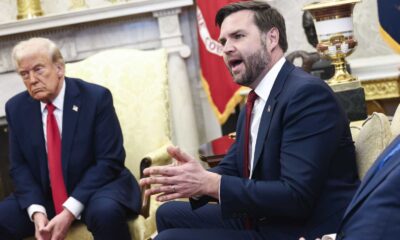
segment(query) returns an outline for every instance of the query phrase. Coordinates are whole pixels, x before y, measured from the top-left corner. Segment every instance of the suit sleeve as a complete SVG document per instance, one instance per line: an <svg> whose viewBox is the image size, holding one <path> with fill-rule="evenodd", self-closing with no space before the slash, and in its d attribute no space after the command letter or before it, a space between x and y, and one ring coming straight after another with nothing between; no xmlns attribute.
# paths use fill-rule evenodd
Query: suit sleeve
<svg viewBox="0 0 400 240"><path fill-rule="evenodd" d="M26 156L22 151L21 146L21 141L19 141L18 137L16 132L17 130L15 125L17 121L11 113L11 107L7 102L6 107L6 112L9 134L9 148L10 170L10 174L13 180L15 190L14 194L22 210L33 204L44 205L45 201L44 195L40 186L36 179L32 174L31 169L26 160L31 156Z"/></svg>
<svg viewBox="0 0 400 240"><path fill-rule="evenodd" d="M110 90L104 90L97 100L96 115L92 124L94 124L94 128L93 145L95 162L87 169L79 183L72 192L71 196L78 200L85 205L89 199L94 193L107 184L116 179L124 168L125 152L123 146L123 141L122 132L120 126L113 104L112 96Z"/></svg>
<svg viewBox="0 0 400 240"><path fill-rule="evenodd" d="M241 166L238 166L237 156L238 139L240 139L241 135L240 127L243 121L244 117L244 111L241 111L238 121L237 126L236 137L236 141L233 143L225 157L221 161L218 165L214 167L209 169L209 171L222 175L237 176L241 176L242 172L237 170L242 170ZM191 208L196 209L203 206L209 202L217 199L208 196L203 196L197 199L190 198Z"/></svg>
<svg viewBox="0 0 400 240"><path fill-rule="evenodd" d="M281 119L282 129L280 158L275 160L280 162L280 176L277 180L247 179L232 176L222 175L220 194L221 198L221 209L224 217L242 217L247 215L259 218L275 216L289 218L306 218L311 212L320 195L326 178L329 174L330 163L338 147L345 125L340 108L332 93L326 86L318 84L308 84L298 88L289 99Z"/></svg>

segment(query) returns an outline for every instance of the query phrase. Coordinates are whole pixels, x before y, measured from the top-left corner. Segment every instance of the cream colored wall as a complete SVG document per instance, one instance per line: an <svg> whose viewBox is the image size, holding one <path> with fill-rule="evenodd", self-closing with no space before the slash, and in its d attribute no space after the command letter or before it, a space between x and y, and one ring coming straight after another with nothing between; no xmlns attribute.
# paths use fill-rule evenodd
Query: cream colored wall
<svg viewBox="0 0 400 240"><path fill-rule="evenodd" d="M395 54L394 52L383 40L378 31L378 25L377 2L376 0L362 0L362 2L355 5L353 18L355 31L355 36L358 41L358 46L354 53L348 58L365 58L375 56ZM297 50L315 51L312 46L308 43L302 27L302 9L304 5L310 2L315 2L312 0L268 0L269 3L280 11L284 16L286 23L289 46L288 53Z"/></svg>

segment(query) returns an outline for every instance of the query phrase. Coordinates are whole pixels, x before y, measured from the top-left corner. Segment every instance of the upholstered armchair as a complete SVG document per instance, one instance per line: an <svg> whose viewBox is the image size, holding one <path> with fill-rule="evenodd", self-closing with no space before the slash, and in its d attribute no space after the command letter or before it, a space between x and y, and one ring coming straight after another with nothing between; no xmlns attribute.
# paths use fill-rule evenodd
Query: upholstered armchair
<svg viewBox="0 0 400 240"><path fill-rule="evenodd" d="M400 134L400 105L399 105L392 119L382 113L374 113L367 118L367 120L351 122L350 127L353 139L355 141L357 165L360 179L362 179L368 170L380 154L390 143L394 138Z"/></svg>
<svg viewBox="0 0 400 240"><path fill-rule="evenodd" d="M66 76L79 78L107 87L112 93L115 107L122 129L126 154L125 164L135 176L139 180L143 168L152 165L160 165L167 164L170 160L165 148L170 144L170 126L167 69L167 54L165 50L144 51L129 49L115 49L98 53L82 61L66 65ZM155 220L155 211L159 204L153 199L146 201L150 204L142 205L142 213L137 217L129 221L129 226L132 238L137 240L148 239L156 231ZM80 240L93 239L91 234L82 223L72 225L67 237L68 240Z"/></svg>

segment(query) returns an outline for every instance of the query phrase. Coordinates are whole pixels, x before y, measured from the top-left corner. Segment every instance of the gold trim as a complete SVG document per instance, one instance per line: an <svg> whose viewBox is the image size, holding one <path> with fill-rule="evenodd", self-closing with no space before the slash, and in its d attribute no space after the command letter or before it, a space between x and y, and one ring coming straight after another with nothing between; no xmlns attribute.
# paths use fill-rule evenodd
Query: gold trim
<svg viewBox="0 0 400 240"><path fill-rule="evenodd" d="M38 17L43 15L43 10L42 12L41 4L40 0L18 0L17 3L17 7L18 11L17 18L18 20L23 19L29 19Z"/></svg>
<svg viewBox="0 0 400 240"><path fill-rule="evenodd" d="M70 9L73 10L77 10L79 9L86 8L88 7L85 0L70 0L71 4Z"/></svg>
<svg viewBox="0 0 400 240"><path fill-rule="evenodd" d="M398 53L400 53L400 44L389 35L381 25L379 27L379 31L382 37L386 42L391 47Z"/></svg>
<svg viewBox="0 0 400 240"><path fill-rule="evenodd" d="M248 88L244 87L241 87L237 90L236 91L226 105L224 112L220 113L218 109L213 100L211 96L211 92L208 83L204 77L201 71L200 70L200 75L201 81L203 88L205 91L209 102L213 111L217 117L218 121L221 125L224 124L232 113L234 109L238 104L244 100L244 96L241 96L240 92Z"/></svg>
<svg viewBox="0 0 400 240"><path fill-rule="evenodd" d="M366 101L382 99L396 98L400 97L400 77L392 77L394 78L390 78L375 80L361 81L361 84L365 91L365 97Z"/></svg>
<svg viewBox="0 0 400 240"><path fill-rule="evenodd" d="M361 0L322 0L315 2L305 5L302 10L311 10L325 8L333 7L348 4L355 4L359 2L361 2Z"/></svg>

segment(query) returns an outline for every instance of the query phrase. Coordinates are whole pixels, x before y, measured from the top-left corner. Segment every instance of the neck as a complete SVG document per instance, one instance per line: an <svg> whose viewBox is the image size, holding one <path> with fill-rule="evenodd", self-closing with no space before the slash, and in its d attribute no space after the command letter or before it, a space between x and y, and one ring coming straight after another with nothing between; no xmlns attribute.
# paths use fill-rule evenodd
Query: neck
<svg viewBox="0 0 400 240"><path fill-rule="evenodd" d="M276 47L276 51L272 51L270 60L265 68L253 83L249 86L251 89L255 89L262 80L268 73L272 68L283 56L283 51L279 48L278 50Z"/></svg>

